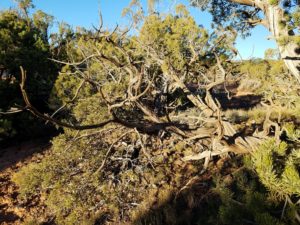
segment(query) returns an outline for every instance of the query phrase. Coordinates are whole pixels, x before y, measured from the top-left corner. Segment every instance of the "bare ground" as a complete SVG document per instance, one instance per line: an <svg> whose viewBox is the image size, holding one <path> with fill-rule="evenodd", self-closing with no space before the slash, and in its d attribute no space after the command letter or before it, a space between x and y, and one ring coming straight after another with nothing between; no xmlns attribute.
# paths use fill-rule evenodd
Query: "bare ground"
<svg viewBox="0 0 300 225"><path fill-rule="evenodd" d="M25 218L32 217L38 213L40 215L44 212L44 207L39 204L38 205L39 199L33 199L29 202L22 202L18 197L18 191L16 186L11 180L12 175L17 171L23 166L28 164L28 163L40 161L43 156L47 151L50 147L49 140L45 139L39 139L15 144L14 146L3 149L0 149L0 225L17 224L24 224Z"/></svg>

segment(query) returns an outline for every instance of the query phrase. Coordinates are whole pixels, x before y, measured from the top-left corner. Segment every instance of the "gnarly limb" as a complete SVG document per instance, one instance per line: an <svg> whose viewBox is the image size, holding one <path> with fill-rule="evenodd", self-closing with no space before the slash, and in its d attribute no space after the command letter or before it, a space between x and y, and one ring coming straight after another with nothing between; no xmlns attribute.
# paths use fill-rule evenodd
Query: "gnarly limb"
<svg viewBox="0 0 300 225"><path fill-rule="evenodd" d="M211 116L213 112L211 108L204 103L201 99L196 97L188 88L180 79L177 75L173 67L173 69L170 74L165 74L168 76L179 86L186 95L189 100L206 115Z"/></svg>
<svg viewBox="0 0 300 225"><path fill-rule="evenodd" d="M222 65L220 60L217 54L214 52L215 57L217 61L217 65L220 71L220 77L217 77L216 81L213 82L207 85L206 86L206 95L205 99L206 103L214 112L219 111L220 111L220 106L217 105L210 92L215 86L219 85L224 83L226 78L226 72L223 66Z"/></svg>
<svg viewBox="0 0 300 225"><path fill-rule="evenodd" d="M29 111L34 115L39 118L50 122L55 125L76 130L83 130L99 128L103 127L111 123L117 123L119 122L115 119L111 119L98 124L86 125L73 125L57 120L39 112L31 103L29 100L27 93L25 89L26 75L26 71L22 68L24 67L20 67L21 71L21 80L20 87L24 102L26 103L25 109Z"/></svg>
<svg viewBox="0 0 300 225"><path fill-rule="evenodd" d="M267 23L267 21L263 19L259 19L253 20L254 19L249 19L246 21L244 21L252 26L262 25L266 27L268 26Z"/></svg>
<svg viewBox="0 0 300 225"><path fill-rule="evenodd" d="M143 132L148 133L152 133L157 132L163 129L168 129L183 136L184 135L182 131L180 131L180 129L176 127L176 124L172 123L164 123L164 122L153 124L149 124L145 123L145 124L130 122L124 120L120 118L113 112L111 113L113 118L109 120L97 124L85 125L74 125L63 122L41 113L33 106L29 100L27 93L25 89L26 73L22 67L20 67L21 69L21 81L20 86L23 98L24 101L26 105L23 110L27 110L37 117L43 120L51 122L51 123L60 127L63 127L76 130L84 130L100 128L112 123L119 124L126 127L131 128L135 128L142 131Z"/></svg>

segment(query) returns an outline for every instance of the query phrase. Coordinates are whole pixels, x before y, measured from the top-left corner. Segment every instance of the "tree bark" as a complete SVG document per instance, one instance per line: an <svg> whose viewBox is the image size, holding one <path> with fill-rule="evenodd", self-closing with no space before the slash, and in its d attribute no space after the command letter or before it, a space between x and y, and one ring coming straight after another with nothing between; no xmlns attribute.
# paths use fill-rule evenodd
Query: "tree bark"
<svg viewBox="0 0 300 225"><path fill-rule="evenodd" d="M291 73L298 81L300 84L300 62L299 58L300 56L297 50L299 47L292 41L290 41L283 45L279 40L283 37L291 37L294 35L292 31L290 33L287 27L281 27L280 24L283 20L285 22L283 9L278 6L272 6L268 4L265 8L264 11L266 18L267 26L269 30L272 34L276 41L281 55L281 57L287 67Z"/></svg>
<svg viewBox="0 0 300 225"><path fill-rule="evenodd" d="M266 26L269 30L273 36L278 46L281 56L281 57L285 64L288 69L291 73L297 80L300 84L300 59L299 61L300 56L297 50L300 47L291 41L284 45L280 42L280 38L284 37L291 37L295 34L293 32L288 30L287 26L281 28L280 23L283 21L285 21L283 9L278 5L271 5L268 0L228 0L228 1L242 5L255 7L259 9L264 13L265 17L262 24Z"/></svg>

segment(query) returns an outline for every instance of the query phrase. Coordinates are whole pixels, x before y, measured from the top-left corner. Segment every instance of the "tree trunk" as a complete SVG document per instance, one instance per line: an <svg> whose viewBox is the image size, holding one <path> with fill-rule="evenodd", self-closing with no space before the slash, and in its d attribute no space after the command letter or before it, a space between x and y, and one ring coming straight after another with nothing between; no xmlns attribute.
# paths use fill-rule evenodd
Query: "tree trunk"
<svg viewBox="0 0 300 225"><path fill-rule="evenodd" d="M271 5L268 0L227 0L236 3L242 5L250 6L258 8L264 12L265 18L262 23L262 24L266 26L272 34L276 41L281 55L281 57L287 67L291 73L298 81L300 84L300 61L299 48L296 44L291 41L285 44L280 43L280 38L285 37L290 37L294 36L294 32L289 30L286 26L281 27L281 22L287 21L284 17L284 12L282 8L278 5Z"/></svg>
<svg viewBox="0 0 300 225"><path fill-rule="evenodd" d="M281 55L281 57L287 67L292 74L298 81L300 84L300 62L299 57L300 57L299 53L297 49L300 47L291 41L287 42L286 44L282 44L280 40L280 38L285 37L291 37L295 34L293 32L288 30L287 27L281 27L280 24L283 21L285 21L282 8L278 7L280 6L275 6L267 5L265 8L266 24L276 41Z"/></svg>

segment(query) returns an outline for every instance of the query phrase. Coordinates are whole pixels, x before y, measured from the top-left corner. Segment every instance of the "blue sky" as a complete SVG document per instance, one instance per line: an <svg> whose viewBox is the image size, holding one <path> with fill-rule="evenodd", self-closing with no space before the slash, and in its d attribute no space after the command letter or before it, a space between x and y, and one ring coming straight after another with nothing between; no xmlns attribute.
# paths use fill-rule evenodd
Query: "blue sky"
<svg viewBox="0 0 300 225"><path fill-rule="evenodd" d="M121 15L122 10L127 6L131 0L56 0L32 0L37 9L40 9L55 17L57 21L62 21L66 22L74 27L79 26L90 28L99 23L99 18L98 14L100 7L103 16L105 27L112 27L118 24L122 26L126 24L127 22L126 18L122 18ZM245 39L238 38L236 46L244 59L251 57L263 57L265 49L270 48L275 48L276 46L275 42L266 38L270 35L266 28L259 26L252 31L252 36ZM211 17L208 13L204 13L197 9L193 8L191 12L198 24L203 24L206 28L210 28ZM165 0L157 6L159 10L166 13L171 9L175 1ZM12 0L0 0L0 10L15 6L15 2ZM187 0L178 0L175 2L187 3ZM146 7L146 0L142 0L143 3Z"/></svg>

